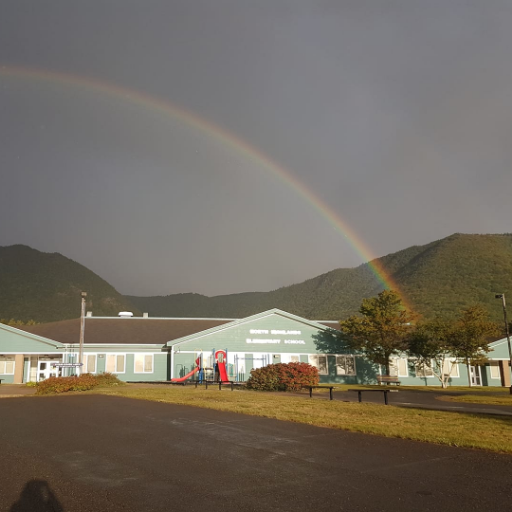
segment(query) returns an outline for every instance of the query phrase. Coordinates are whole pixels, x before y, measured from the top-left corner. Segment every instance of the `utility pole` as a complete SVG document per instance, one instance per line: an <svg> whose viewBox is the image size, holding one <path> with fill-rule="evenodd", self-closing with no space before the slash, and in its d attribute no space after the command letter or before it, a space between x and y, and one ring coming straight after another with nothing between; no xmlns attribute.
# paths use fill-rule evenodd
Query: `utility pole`
<svg viewBox="0 0 512 512"><path fill-rule="evenodd" d="M81 291L81 315L80 319L81 319L80 329L79 352L79 358L78 363L83 365L83 347L84 343L85 323L85 316L86 302L87 292ZM83 366L78 366L77 371L78 375L81 375Z"/></svg>
<svg viewBox="0 0 512 512"><path fill-rule="evenodd" d="M505 329L508 345L509 357L511 368L512 371L512 351L510 339L509 327L507 317L507 315L505 293L500 293L502 294L496 294L495 297L497 299L502 299L503 313L504 315ZM512 382L511 380L510 391L511 396L512 394Z"/></svg>

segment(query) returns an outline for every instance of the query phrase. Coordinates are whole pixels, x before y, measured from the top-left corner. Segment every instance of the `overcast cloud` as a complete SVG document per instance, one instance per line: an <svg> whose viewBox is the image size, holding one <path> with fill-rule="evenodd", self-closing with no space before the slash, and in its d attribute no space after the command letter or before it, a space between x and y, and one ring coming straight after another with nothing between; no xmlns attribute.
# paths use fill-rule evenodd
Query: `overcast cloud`
<svg viewBox="0 0 512 512"><path fill-rule="evenodd" d="M268 290L302 281L335 268L357 266L363 258L317 209L257 160L186 122L126 98L57 80L55 74L64 74L134 91L176 105L233 134L286 169L351 228L376 257L456 233L510 233L512 163L512 1L403 0L303 1L258 0L108 1L0 0L0 170L1 176L0 245L23 243L43 251L59 252L82 263L112 283L122 293L144 295L196 292L209 295ZM47 74L50 81L15 71L15 67Z"/></svg>

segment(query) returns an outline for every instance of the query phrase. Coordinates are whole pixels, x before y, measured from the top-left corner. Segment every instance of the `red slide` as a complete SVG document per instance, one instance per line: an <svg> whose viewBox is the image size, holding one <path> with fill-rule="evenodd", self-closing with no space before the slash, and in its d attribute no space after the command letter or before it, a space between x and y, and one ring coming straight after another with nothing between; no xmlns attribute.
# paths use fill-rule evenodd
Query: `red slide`
<svg viewBox="0 0 512 512"><path fill-rule="evenodd" d="M221 362L218 362L218 368L220 380L223 382L229 382L229 378L228 378L226 370L225 363Z"/></svg>
<svg viewBox="0 0 512 512"><path fill-rule="evenodd" d="M182 382L186 380L196 373L198 370L199 372L199 368L198 366L194 368L194 369L184 376L180 378L177 378L171 379L171 382Z"/></svg>

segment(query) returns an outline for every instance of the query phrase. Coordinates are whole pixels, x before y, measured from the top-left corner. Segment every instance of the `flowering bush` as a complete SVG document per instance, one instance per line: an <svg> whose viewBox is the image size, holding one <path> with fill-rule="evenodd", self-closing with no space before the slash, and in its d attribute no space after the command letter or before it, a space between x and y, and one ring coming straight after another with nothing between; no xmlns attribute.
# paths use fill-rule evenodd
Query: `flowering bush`
<svg viewBox="0 0 512 512"><path fill-rule="evenodd" d="M272 364L262 368L251 371L251 375L247 383L247 388L256 390L275 391L289 391L300 390L303 386L314 385L318 385L319 381L319 376L317 368L306 363L293 362L295 363L284 363Z"/></svg>
<svg viewBox="0 0 512 512"><path fill-rule="evenodd" d="M60 377L51 377L37 383L37 389L36 393L41 395L46 394L55 394L73 391L86 391L98 386L108 386L122 384L115 375L108 373L95 376L88 373L80 376Z"/></svg>

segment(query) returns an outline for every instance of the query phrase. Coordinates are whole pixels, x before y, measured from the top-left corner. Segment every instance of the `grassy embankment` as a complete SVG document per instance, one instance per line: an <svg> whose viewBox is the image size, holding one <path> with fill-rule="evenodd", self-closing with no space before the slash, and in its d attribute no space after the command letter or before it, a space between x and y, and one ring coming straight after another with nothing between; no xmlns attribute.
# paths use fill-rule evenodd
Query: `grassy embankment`
<svg viewBox="0 0 512 512"><path fill-rule="evenodd" d="M469 448L477 448L501 452L512 453L512 418L492 416L382 406L369 403L350 403L338 401L330 401L320 398L310 400L304 397L287 394L244 391L219 391L215 388L207 390L190 387L135 387L130 385L117 388L100 389L89 392L101 394L213 409L282 420L356 432Z"/></svg>

